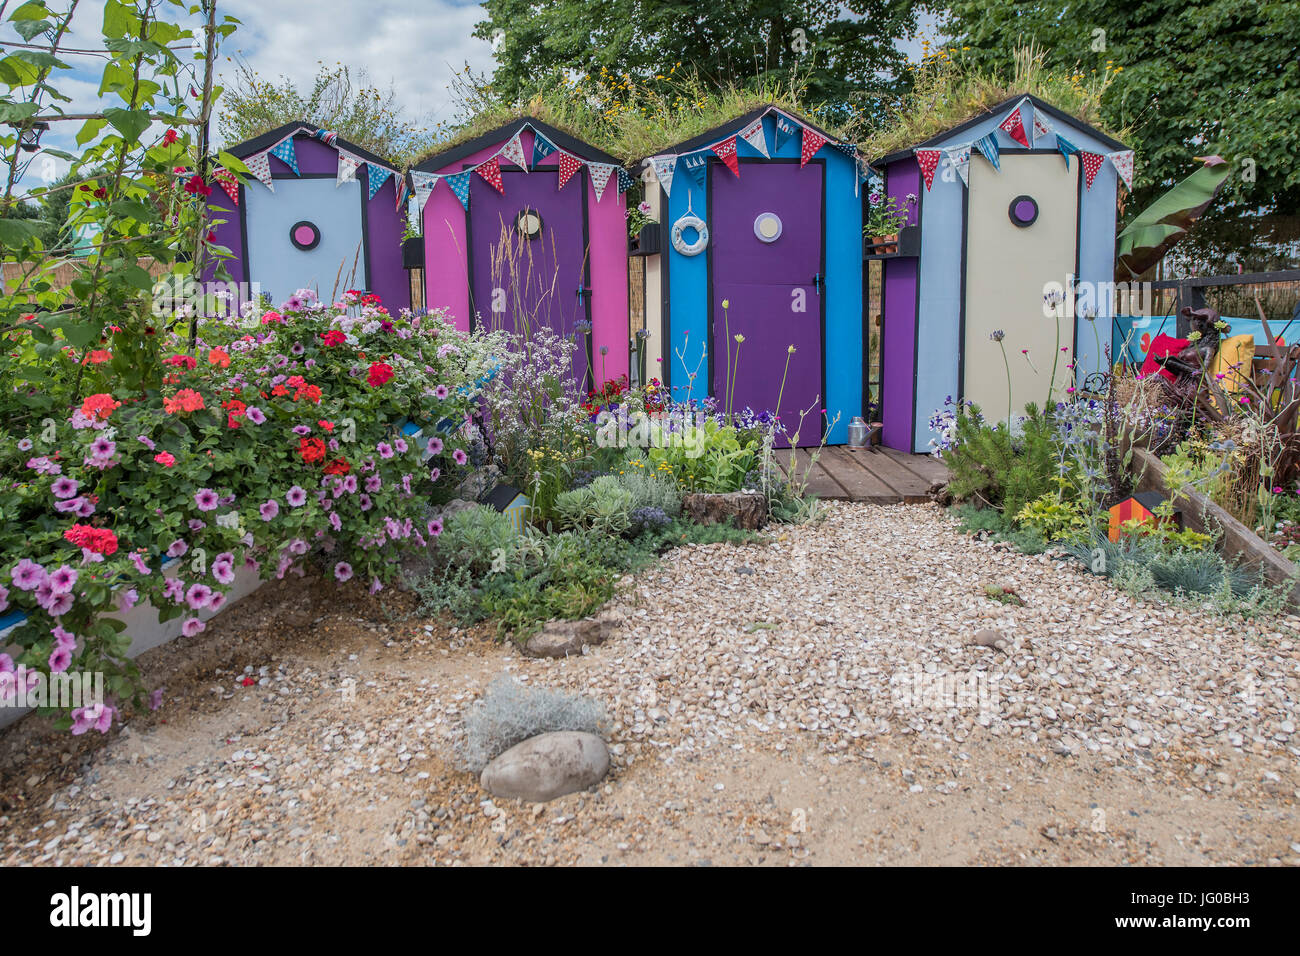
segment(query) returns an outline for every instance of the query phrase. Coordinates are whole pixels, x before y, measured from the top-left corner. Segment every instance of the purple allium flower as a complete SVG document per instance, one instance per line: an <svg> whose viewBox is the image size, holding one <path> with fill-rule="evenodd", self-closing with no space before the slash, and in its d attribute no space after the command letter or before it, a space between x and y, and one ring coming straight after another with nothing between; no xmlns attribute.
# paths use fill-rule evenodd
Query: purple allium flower
<svg viewBox="0 0 1300 956"><path fill-rule="evenodd" d="M444 444L441 438L434 436L428 440L427 448L430 454L435 455L439 454L443 450Z"/></svg>
<svg viewBox="0 0 1300 956"><path fill-rule="evenodd" d="M151 570L140 554L136 552L131 552L129 556L138 571L141 575L147 575L151 573Z"/></svg>
<svg viewBox="0 0 1300 956"><path fill-rule="evenodd" d="M447 386L443 384L440 384L434 388L434 394L437 399L442 400L447 398L449 394L449 390Z"/></svg>
<svg viewBox="0 0 1300 956"><path fill-rule="evenodd" d="M468 459L466 452L462 448L458 448L453 451L452 456L453 459L457 465L464 465Z"/></svg>
<svg viewBox="0 0 1300 956"><path fill-rule="evenodd" d="M190 617L185 620L182 625L182 634L187 637L194 637L205 629L206 624L197 617Z"/></svg>
<svg viewBox="0 0 1300 956"><path fill-rule="evenodd" d="M219 497L215 491L204 487L194 494L194 500L199 510L204 511L211 511L217 509L219 502Z"/></svg>
<svg viewBox="0 0 1300 956"><path fill-rule="evenodd" d="M156 445L148 436L141 435L137 437L137 441L144 445L149 451L153 451L156 449Z"/></svg>
<svg viewBox="0 0 1300 956"><path fill-rule="evenodd" d="M443 532L443 524L442 519L435 518L428 521L426 529L428 533L431 537L437 537Z"/></svg>
<svg viewBox="0 0 1300 956"><path fill-rule="evenodd" d="M263 521L269 522L277 516L279 512L279 503L274 499L270 499L259 506L259 513Z"/></svg>
<svg viewBox="0 0 1300 956"><path fill-rule="evenodd" d="M351 565L346 562L340 561L335 565L334 572L337 581L341 583L345 582L351 579L354 573Z"/></svg>
<svg viewBox="0 0 1300 956"><path fill-rule="evenodd" d="M213 592L207 585L200 583L196 583L189 588L185 598L187 605L193 610L200 610L206 606Z"/></svg>
<svg viewBox="0 0 1300 956"><path fill-rule="evenodd" d="M286 500L288 504L294 507L300 507L306 502L307 494L305 490L298 485L294 485L286 492Z"/></svg>
<svg viewBox="0 0 1300 956"><path fill-rule="evenodd" d="M74 497L77 493L80 483L71 477L63 476L56 479L51 486L51 490L56 497L60 499L68 499Z"/></svg>
<svg viewBox="0 0 1300 956"><path fill-rule="evenodd" d="M33 591L46 581L47 575L45 569L28 558L24 558L17 563L11 571L11 579L15 586L24 591Z"/></svg>
<svg viewBox="0 0 1300 956"><path fill-rule="evenodd" d="M51 654L48 661L49 667L51 673L62 673L66 671L70 665L72 660L72 656L70 650L65 647L56 647Z"/></svg>
<svg viewBox="0 0 1300 956"><path fill-rule="evenodd" d="M246 411L245 416L249 421L256 425L262 424L267 420L265 415L257 406L249 406Z"/></svg>
<svg viewBox="0 0 1300 956"><path fill-rule="evenodd" d="M391 459L394 454L392 447L387 442L379 442L376 448L382 459Z"/></svg>
<svg viewBox="0 0 1300 956"><path fill-rule="evenodd" d="M63 565L48 575L47 582L55 594L70 592L77 581L79 572L75 569L67 565Z"/></svg>
<svg viewBox="0 0 1300 956"><path fill-rule="evenodd" d="M178 558L184 555L188 550L188 544L182 539L177 539L169 545L166 553L167 557Z"/></svg>

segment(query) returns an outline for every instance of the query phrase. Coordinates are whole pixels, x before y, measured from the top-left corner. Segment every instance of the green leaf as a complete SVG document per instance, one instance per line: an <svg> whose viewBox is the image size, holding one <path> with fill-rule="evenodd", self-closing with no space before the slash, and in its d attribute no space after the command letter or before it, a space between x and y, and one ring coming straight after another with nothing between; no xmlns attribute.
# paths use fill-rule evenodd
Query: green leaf
<svg viewBox="0 0 1300 956"><path fill-rule="evenodd" d="M33 102L24 102L20 103L10 102L0 102L0 123L7 124L20 122L36 114L39 109L39 105Z"/></svg>
<svg viewBox="0 0 1300 956"><path fill-rule="evenodd" d="M107 0L104 10L103 27L104 36L110 38L120 38L138 29L139 21L132 10L118 0Z"/></svg>
<svg viewBox="0 0 1300 956"><path fill-rule="evenodd" d="M0 243L6 247L15 249L20 248L28 243L38 235L41 227L37 222L28 220L0 219Z"/></svg>
<svg viewBox="0 0 1300 956"><path fill-rule="evenodd" d="M247 166L237 157L225 151L219 151L217 158L220 164L227 169L233 172L246 175L250 172Z"/></svg>
<svg viewBox="0 0 1300 956"><path fill-rule="evenodd" d="M52 25L49 21L43 20L25 20L14 24L14 29L26 41L30 42L32 38L52 29Z"/></svg>
<svg viewBox="0 0 1300 956"><path fill-rule="evenodd" d="M130 143L136 143L144 132L152 124L147 110L130 110L119 108L111 108L104 110L105 117L112 126L121 132L124 138Z"/></svg>
<svg viewBox="0 0 1300 956"><path fill-rule="evenodd" d="M87 120L76 135L76 144L80 147L98 136L107 122L104 118Z"/></svg>
<svg viewBox="0 0 1300 956"><path fill-rule="evenodd" d="M50 13L43 3L33 2L29 2L23 4L14 11L10 17L10 21L23 21L42 20Z"/></svg>

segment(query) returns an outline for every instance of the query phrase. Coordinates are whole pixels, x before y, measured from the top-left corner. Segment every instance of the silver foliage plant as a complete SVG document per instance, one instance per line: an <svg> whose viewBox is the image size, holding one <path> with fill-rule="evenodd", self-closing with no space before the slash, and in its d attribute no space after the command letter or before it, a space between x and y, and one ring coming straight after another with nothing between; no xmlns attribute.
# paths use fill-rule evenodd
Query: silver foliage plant
<svg viewBox="0 0 1300 956"><path fill-rule="evenodd" d="M464 720L464 731L456 746L456 755L462 769L478 773L494 758L519 743L539 734L560 731L578 731L599 734L605 725L604 707L593 699L561 691L524 686L508 675L502 674L491 683L483 696L467 709Z"/></svg>

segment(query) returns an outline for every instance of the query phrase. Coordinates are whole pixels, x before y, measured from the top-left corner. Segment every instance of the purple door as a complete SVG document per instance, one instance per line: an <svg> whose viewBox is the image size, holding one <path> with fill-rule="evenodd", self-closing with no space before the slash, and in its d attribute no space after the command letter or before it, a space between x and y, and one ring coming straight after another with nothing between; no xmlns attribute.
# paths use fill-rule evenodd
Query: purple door
<svg viewBox="0 0 1300 956"><path fill-rule="evenodd" d="M824 423L821 278L824 273L822 258L823 166L817 162L807 164L742 160L739 179L720 162L710 163L711 212L709 250L712 279L712 393L725 408L729 350L733 372L732 409L777 412L791 436L797 431L799 446L819 444ZM745 338L739 346L734 339L738 334ZM789 444L778 434L777 444Z"/></svg>
<svg viewBox="0 0 1300 956"><path fill-rule="evenodd" d="M472 176L470 189L471 303L476 325L528 334L545 326L578 343L573 360L575 380L585 389L589 360L589 289L587 280L584 196L586 192L585 172L576 173L563 189L556 189L557 174L550 169L529 173L516 169L502 168L504 195L478 176Z"/></svg>

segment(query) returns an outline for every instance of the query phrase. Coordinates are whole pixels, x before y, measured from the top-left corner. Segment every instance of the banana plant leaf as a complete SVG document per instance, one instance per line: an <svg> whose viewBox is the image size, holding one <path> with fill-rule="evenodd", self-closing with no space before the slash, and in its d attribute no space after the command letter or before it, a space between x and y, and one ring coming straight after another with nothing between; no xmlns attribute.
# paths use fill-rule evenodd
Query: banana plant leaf
<svg viewBox="0 0 1300 956"><path fill-rule="evenodd" d="M1217 155L1203 159L1204 165L1162 195L1132 220L1118 236L1115 282L1127 282L1134 280L1153 266L1176 245L1211 204L1231 172L1231 166Z"/></svg>

